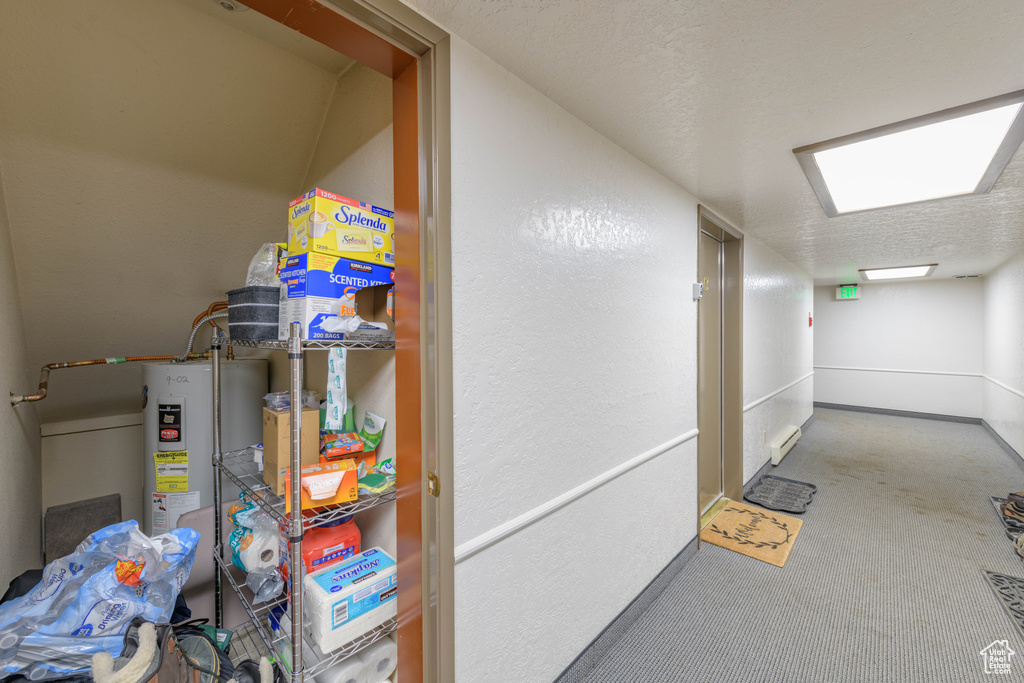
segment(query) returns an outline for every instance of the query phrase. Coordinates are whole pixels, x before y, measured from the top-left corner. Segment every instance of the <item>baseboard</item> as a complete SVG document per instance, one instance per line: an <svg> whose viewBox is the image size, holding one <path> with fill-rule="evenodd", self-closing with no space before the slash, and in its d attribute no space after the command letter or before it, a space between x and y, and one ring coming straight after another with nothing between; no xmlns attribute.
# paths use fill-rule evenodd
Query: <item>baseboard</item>
<svg viewBox="0 0 1024 683"><path fill-rule="evenodd" d="M694 537L642 591L602 631L555 680L555 683L580 683L594 670L599 662L620 639L623 635L649 608L692 558L696 555L698 547L698 538Z"/></svg>
<svg viewBox="0 0 1024 683"><path fill-rule="evenodd" d="M952 422L979 425L983 424L981 418L968 417L921 412L897 410L853 405L816 402L812 404L816 408L843 410L885 415Z"/></svg>
<svg viewBox="0 0 1024 683"><path fill-rule="evenodd" d="M760 480L760 479L774 468L769 458L754 475L745 482L743 489L745 495L749 490L750 486ZM815 420L813 413L800 427L802 433L806 433L808 429Z"/></svg>
<svg viewBox="0 0 1024 683"><path fill-rule="evenodd" d="M1024 469L1024 458L1007 442L996 431L988 422L983 419L981 421L981 425L1004 450L1007 454L1012 456L1018 464L1020 464Z"/></svg>

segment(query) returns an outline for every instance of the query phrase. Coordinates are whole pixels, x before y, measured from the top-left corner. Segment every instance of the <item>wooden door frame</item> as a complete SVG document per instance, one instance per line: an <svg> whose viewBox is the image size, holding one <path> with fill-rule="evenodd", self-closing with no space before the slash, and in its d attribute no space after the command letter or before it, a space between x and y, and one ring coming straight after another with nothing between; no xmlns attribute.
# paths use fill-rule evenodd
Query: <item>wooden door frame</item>
<svg viewBox="0 0 1024 683"><path fill-rule="evenodd" d="M393 79L393 123L395 208L396 414L398 593L399 666L403 681L454 681L454 536L451 300L450 177L450 38L447 33L397 0L330 0L330 5L314 0L244 0L247 6ZM427 473L436 474L441 486L437 496L428 492Z"/></svg>
<svg viewBox="0 0 1024 683"><path fill-rule="evenodd" d="M723 495L733 500L741 500L743 492L743 261L743 233L704 206L698 205L697 251L699 260L700 233L705 232L722 242L723 255L722 350L722 458ZM700 529L698 495L698 537ZM698 373L701 366L698 358Z"/></svg>

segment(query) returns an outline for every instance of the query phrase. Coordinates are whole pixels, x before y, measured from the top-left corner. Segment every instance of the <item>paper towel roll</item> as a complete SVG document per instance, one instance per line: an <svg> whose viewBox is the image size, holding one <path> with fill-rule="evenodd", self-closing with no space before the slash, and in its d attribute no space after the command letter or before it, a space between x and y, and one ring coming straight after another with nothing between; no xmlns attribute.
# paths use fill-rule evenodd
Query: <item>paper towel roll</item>
<svg viewBox="0 0 1024 683"><path fill-rule="evenodd" d="M256 569L278 566L279 540L277 532L267 533L257 530L253 532L251 544L240 550L238 554L247 571L252 571Z"/></svg>
<svg viewBox="0 0 1024 683"><path fill-rule="evenodd" d="M397 644L389 635L369 645L361 652L367 673L367 683L383 683L397 667Z"/></svg>
<svg viewBox="0 0 1024 683"><path fill-rule="evenodd" d="M316 683L366 683L366 666L360 652L336 663L313 677Z"/></svg>

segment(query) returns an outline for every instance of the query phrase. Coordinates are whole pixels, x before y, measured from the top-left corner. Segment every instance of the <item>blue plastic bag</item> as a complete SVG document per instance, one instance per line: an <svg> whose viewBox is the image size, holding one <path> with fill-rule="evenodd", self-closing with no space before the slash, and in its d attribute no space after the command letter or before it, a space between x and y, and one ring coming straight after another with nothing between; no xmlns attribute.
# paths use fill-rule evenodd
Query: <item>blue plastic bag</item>
<svg viewBox="0 0 1024 683"><path fill-rule="evenodd" d="M199 538L198 532L184 528L151 538L142 533L135 520L103 528L84 540L72 554L54 561L45 568L42 581L21 598L0 605L0 667L6 675L19 672L35 681L89 668L93 654L103 651L116 658L122 651L124 633L131 619L138 615L151 622L166 622L172 613L175 600L191 571Z"/></svg>

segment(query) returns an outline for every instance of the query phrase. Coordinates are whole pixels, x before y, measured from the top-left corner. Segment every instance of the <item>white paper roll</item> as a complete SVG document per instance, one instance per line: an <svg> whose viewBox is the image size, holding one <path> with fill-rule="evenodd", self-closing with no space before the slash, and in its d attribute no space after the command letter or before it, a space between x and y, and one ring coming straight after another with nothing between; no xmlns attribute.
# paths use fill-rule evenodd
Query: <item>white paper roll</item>
<svg viewBox="0 0 1024 683"><path fill-rule="evenodd" d="M360 652L335 664L314 676L315 683L367 683L366 675L367 671L365 663Z"/></svg>
<svg viewBox="0 0 1024 683"><path fill-rule="evenodd" d="M365 663L367 674L367 683L384 683L397 667L397 644L389 635L370 645L360 653Z"/></svg>
<svg viewBox="0 0 1024 683"><path fill-rule="evenodd" d="M256 569L278 566L279 539L277 533L267 533L256 530L253 534L253 539L249 546L239 551L240 559L248 571L252 571Z"/></svg>

